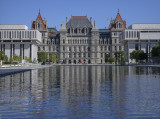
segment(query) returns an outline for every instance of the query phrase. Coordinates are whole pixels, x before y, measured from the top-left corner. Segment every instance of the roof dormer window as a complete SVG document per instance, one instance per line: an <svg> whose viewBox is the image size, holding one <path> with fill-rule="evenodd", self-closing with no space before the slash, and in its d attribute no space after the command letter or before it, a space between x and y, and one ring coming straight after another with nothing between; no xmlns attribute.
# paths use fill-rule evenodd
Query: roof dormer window
<svg viewBox="0 0 160 119"><path fill-rule="evenodd" d="M121 21L118 21L116 24L116 28L118 29L122 29L122 25Z"/></svg>

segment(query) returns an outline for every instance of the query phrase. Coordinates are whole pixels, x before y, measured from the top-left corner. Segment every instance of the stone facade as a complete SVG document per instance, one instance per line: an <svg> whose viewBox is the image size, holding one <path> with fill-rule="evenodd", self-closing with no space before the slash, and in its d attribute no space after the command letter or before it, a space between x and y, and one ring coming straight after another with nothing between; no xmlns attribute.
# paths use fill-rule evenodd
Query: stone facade
<svg viewBox="0 0 160 119"><path fill-rule="evenodd" d="M122 50L122 51L124 50L124 46L123 45L120 41L119 36L120 38L120 34L122 34L122 31L126 29L126 22L124 19L123 21L120 15L119 11L119 9L116 17L115 20L112 20L111 18L111 22L109 26L110 33L111 43L110 41L111 46L110 49L111 47L110 52L113 56L114 54L114 53Z"/></svg>
<svg viewBox="0 0 160 119"><path fill-rule="evenodd" d="M57 31L56 28L48 28L47 26L47 22L45 19L43 20L39 11L38 17L37 17L36 21L32 21L32 29L35 30L33 29L39 30L42 34L42 40L41 44L38 45L38 52L43 51L45 51L49 53L57 53L59 57L59 63L62 64L92 64L105 63L105 54L114 55L114 53L118 51L123 50L123 46L122 45L119 41L119 33L120 35L125 28L126 30L126 21L122 20L121 15L120 17L119 10L115 19L116 20L111 20L111 22L109 26L109 29L98 29L94 20L94 23L92 23L92 18L91 16L90 20L85 16L71 16L70 20L69 21L67 17L66 19L66 24L62 23L60 31Z"/></svg>

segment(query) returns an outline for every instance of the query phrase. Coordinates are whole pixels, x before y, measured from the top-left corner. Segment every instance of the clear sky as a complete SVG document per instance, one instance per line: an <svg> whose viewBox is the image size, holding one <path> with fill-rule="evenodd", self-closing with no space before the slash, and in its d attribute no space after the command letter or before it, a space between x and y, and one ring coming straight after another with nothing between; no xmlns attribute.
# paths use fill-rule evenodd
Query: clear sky
<svg viewBox="0 0 160 119"><path fill-rule="evenodd" d="M160 0L0 0L0 24L24 24L31 28L31 21L36 19L39 9L40 9L42 17L46 19L48 23L48 27L56 27L59 31L61 23L66 22L66 18L67 16L69 20L71 16L86 16L86 14L88 18L92 17L96 22L98 28L103 28L108 27L108 19L115 18L119 8L120 12L121 17L122 15L122 19L126 19L127 25L128 26L135 23L160 23Z"/></svg>

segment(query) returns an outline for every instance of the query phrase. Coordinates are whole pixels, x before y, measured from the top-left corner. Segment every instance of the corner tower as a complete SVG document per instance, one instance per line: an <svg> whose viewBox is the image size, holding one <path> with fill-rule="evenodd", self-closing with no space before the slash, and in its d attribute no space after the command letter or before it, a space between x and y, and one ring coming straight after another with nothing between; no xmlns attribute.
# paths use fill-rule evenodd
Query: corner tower
<svg viewBox="0 0 160 119"><path fill-rule="evenodd" d="M40 12L40 9L37 17L35 21L32 21L31 31L32 30L38 30L42 35L42 40L40 44L38 46L38 51L48 51L47 41L48 39L48 34L47 30L48 32L47 22L44 17L44 19L43 20Z"/></svg>
<svg viewBox="0 0 160 119"><path fill-rule="evenodd" d="M119 12L119 8L118 11L118 12L115 19L113 21L112 18L109 26L110 34L110 41L111 39L110 44L110 55L114 55L115 53L119 51L123 51L124 49L124 47L122 43L120 43L120 39L119 38L121 33L122 35L122 31L126 29L126 21L122 19L122 18Z"/></svg>

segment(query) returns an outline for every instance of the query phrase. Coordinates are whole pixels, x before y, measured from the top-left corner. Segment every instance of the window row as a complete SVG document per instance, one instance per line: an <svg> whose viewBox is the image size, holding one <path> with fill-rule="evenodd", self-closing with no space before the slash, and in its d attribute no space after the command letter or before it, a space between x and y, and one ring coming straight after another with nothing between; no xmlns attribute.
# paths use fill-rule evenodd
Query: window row
<svg viewBox="0 0 160 119"><path fill-rule="evenodd" d="M110 39L100 39L99 42L99 44L110 44Z"/></svg>
<svg viewBox="0 0 160 119"><path fill-rule="evenodd" d="M68 33L72 34L73 33L87 33L91 32L91 29L87 28L82 28L84 29L79 28L73 29L75 28L70 28L69 30L68 28Z"/></svg>
<svg viewBox="0 0 160 119"><path fill-rule="evenodd" d="M86 46L80 46L68 47L70 48L63 46L63 51L69 50L70 51L90 51L90 47Z"/></svg>
<svg viewBox="0 0 160 119"><path fill-rule="evenodd" d="M18 39L23 38L21 39L26 38L31 39L32 38L36 38L37 36L37 31L0 31L0 39L4 38L5 39L15 39L13 38Z"/></svg>
<svg viewBox="0 0 160 119"><path fill-rule="evenodd" d="M50 51L57 51L58 52L59 51L59 47L58 46L56 47L57 46L53 47L49 46L49 48L48 48L44 46L39 46L38 48L38 52L39 51L43 50L44 51L48 49Z"/></svg>
<svg viewBox="0 0 160 119"><path fill-rule="evenodd" d="M63 39L63 45L64 43L73 44L86 44L91 43L91 40L85 39L69 39L67 43L67 40Z"/></svg>
<svg viewBox="0 0 160 119"><path fill-rule="evenodd" d="M126 31L125 34L126 38L138 38L139 36L139 32L137 31Z"/></svg>

